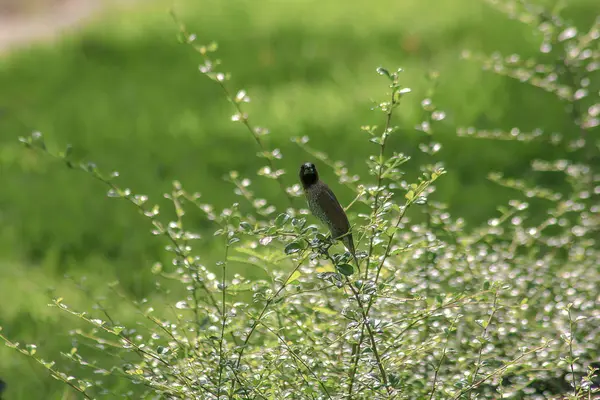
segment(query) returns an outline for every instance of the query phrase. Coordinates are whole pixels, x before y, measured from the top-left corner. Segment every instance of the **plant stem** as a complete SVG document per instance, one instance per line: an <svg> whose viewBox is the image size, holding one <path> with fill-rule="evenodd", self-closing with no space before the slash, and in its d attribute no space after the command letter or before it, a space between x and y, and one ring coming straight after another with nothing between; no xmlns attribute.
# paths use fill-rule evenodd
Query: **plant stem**
<svg viewBox="0 0 600 400"><path fill-rule="evenodd" d="M226 240L225 258L222 264L221 294L222 307L221 318L222 321L219 342L219 359L218 376L217 395L217 399L220 398L221 390L223 367L225 363L223 354L224 336L226 321L226 271L228 259L229 248L229 244L227 236L225 236Z"/></svg>
<svg viewBox="0 0 600 400"><path fill-rule="evenodd" d="M570 359L570 366L572 382L573 390L576 396L577 392L577 388L574 371L574 364L573 341L573 323L571 311L571 307L567 307L568 316L569 320L569 342L568 340Z"/></svg>
<svg viewBox="0 0 600 400"><path fill-rule="evenodd" d="M492 310L484 327L481 335L480 346L478 352L478 356L471 379L471 385L473 385L478 373L481 366L482 355L484 347L484 342L486 338L489 326L497 310L498 291L494 292L494 298L492 308ZM468 393L468 398L471 399L472 393L472 388Z"/></svg>
<svg viewBox="0 0 600 400"><path fill-rule="evenodd" d="M391 96L391 101L389 109L386 114L386 121L384 130L382 135L382 139L380 147L379 162L378 166L377 183L372 215L374 222L374 226L371 233L366 267L365 268L364 279L368 280L368 272L370 261L372 256L375 236L375 233L377 229L375 222L376 223L379 206L379 198L382 190L381 186L383 177L383 164L385 148L394 108L396 104L396 90L393 88Z"/></svg>
<svg viewBox="0 0 600 400"><path fill-rule="evenodd" d="M391 395L391 390L388 383L388 378L380 356L377 348L377 344L372 330L369 323L367 314L363 303L360 298L359 294L353 286L347 276L346 278L346 282L350 288L358 304L362 314L363 320L363 326L365 326L371 343L373 353L375 357L377 364L383 383L386 388L388 395Z"/></svg>
<svg viewBox="0 0 600 400"><path fill-rule="evenodd" d="M241 346L237 359L235 363L235 369L237 370L240 366L243 354L248 343L264 315L269 307L277 297L285 288L290 278L300 267L304 262L308 256L304 256L296 266L290 273L286 279L279 288L266 302L263 308L259 314L257 318L255 318L253 323ZM235 381L232 381L232 393L235 388Z"/></svg>
<svg viewBox="0 0 600 400"><path fill-rule="evenodd" d="M276 332L271 328L261 321L260 324L264 326L267 330L277 337L280 342L284 345L290 355L297 361L302 364L318 383L321 387L329 399L333 399L332 398L328 390L321 380L317 376L310 366L300 357L290 347L284 338L282 337Z"/></svg>

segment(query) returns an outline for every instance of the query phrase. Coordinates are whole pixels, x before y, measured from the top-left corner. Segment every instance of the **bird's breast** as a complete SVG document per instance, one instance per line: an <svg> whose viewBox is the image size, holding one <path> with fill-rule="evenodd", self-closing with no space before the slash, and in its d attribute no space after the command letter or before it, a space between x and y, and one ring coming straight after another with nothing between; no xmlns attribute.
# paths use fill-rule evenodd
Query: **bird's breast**
<svg viewBox="0 0 600 400"><path fill-rule="evenodd" d="M308 207L312 214L316 217L323 223L330 227L331 223L330 219L328 218L324 209L320 205L318 197L318 192L309 190L306 195Z"/></svg>

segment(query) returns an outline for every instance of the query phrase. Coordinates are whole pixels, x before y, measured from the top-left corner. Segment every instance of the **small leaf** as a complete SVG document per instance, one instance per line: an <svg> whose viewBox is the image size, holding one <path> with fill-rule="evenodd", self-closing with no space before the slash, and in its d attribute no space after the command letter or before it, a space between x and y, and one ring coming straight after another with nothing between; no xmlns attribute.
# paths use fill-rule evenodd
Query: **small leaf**
<svg viewBox="0 0 600 400"><path fill-rule="evenodd" d="M317 306L316 306L312 308L314 311L329 315L338 315L338 312L329 308Z"/></svg>
<svg viewBox="0 0 600 400"><path fill-rule="evenodd" d="M297 228L301 229L306 223L306 219L304 218L293 218L292 221L292 225Z"/></svg>
<svg viewBox="0 0 600 400"><path fill-rule="evenodd" d="M207 47L207 51L211 52L215 52L218 48L218 44L217 43L213 41Z"/></svg>
<svg viewBox="0 0 600 400"><path fill-rule="evenodd" d="M395 234L399 228L394 226L391 226L386 229L386 235L391 236Z"/></svg>
<svg viewBox="0 0 600 400"><path fill-rule="evenodd" d="M316 239L321 242L327 243L328 241L327 237L324 235L320 233L319 232L316 236Z"/></svg>
<svg viewBox="0 0 600 400"><path fill-rule="evenodd" d="M114 326L113 329L113 333L117 335L119 335L125 328L122 326Z"/></svg>
<svg viewBox="0 0 600 400"><path fill-rule="evenodd" d="M65 149L63 153L63 158L67 158L71 155L72 151L72 146L69 144L68 144Z"/></svg>
<svg viewBox="0 0 600 400"><path fill-rule="evenodd" d="M413 190L409 190L411 191L407 192L405 196L408 201L410 201L414 199L414 192Z"/></svg>
<svg viewBox="0 0 600 400"><path fill-rule="evenodd" d="M424 196L419 196L415 201L414 199L414 203L418 205L422 205L427 204L427 198Z"/></svg>
<svg viewBox="0 0 600 400"><path fill-rule="evenodd" d="M322 273L329 272L334 273L334 269L332 268L330 264L326 264L326 265L315 268L315 271L318 273Z"/></svg>
<svg viewBox="0 0 600 400"><path fill-rule="evenodd" d="M336 266L337 270L343 275L347 276L351 276L353 274L354 270L354 268L349 264L340 264Z"/></svg>
<svg viewBox="0 0 600 400"><path fill-rule="evenodd" d="M275 226L280 227L282 227L289 221L290 217L288 214L284 213L281 214L276 217L275 222Z"/></svg>
<svg viewBox="0 0 600 400"><path fill-rule="evenodd" d="M296 253L303 249L303 247L302 243L298 242L293 242L286 245L284 252L285 250L285 254L289 254L288 255Z"/></svg>
<svg viewBox="0 0 600 400"><path fill-rule="evenodd" d="M248 232L252 232L253 228L251 224L245 221L240 223L240 227L243 231Z"/></svg>
<svg viewBox="0 0 600 400"><path fill-rule="evenodd" d="M335 272L323 272L317 274L317 278L320 279L328 281L332 283L337 287L339 288L343 287L343 283L341 280L341 276L339 273Z"/></svg>
<svg viewBox="0 0 600 400"><path fill-rule="evenodd" d="M122 196L122 194L117 190L113 188L112 188L107 192L107 196L113 198L123 197Z"/></svg>
<svg viewBox="0 0 600 400"><path fill-rule="evenodd" d="M259 243L264 246L268 245L273 240L273 236L266 236L260 239L259 238Z"/></svg>
<svg viewBox="0 0 600 400"><path fill-rule="evenodd" d="M488 291L490 287L490 283L489 281L485 281L483 285L483 290L487 291L487 289Z"/></svg>
<svg viewBox="0 0 600 400"><path fill-rule="evenodd" d="M162 272L163 271L163 267L162 263L158 262L157 262L155 263L154 263L151 269L151 272L154 274L158 274Z"/></svg>
<svg viewBox="0 0 600 400"><path fill-rule="evenodd" d="M379 75L385 76L392 80L393 79L389 71L386 69L382 67L378 67L377 70L376 70Z"/></svg>
<svg viewBox="0 0 600 400"><path fill-rule="evenodd" d="M27 344L26 347L29 353L29 354L33 356L37 351L37 346L34 344Z"/></svg>
<svg viewBox="0 0 600 400"><path fill-rule="evenodd" d="M299 279L299 278L302 274L297 269L288 279L286 282L286 285L291 283Z"/></svg>
<svg viewBox="0 0 600 400"><path fill-rule="evenodd" d="M19 137L18 140L27 147L31 147L31 143L32 141L30 137L27 138L23 137Z"/></svg>
<svg viewBox="0 0 600 400"><path fill-rule="evenodd" d="M85 164L85 168L87 172L93 173L97 171L97 167L95 163L91 162L87 162L89 163Z"/></svg>

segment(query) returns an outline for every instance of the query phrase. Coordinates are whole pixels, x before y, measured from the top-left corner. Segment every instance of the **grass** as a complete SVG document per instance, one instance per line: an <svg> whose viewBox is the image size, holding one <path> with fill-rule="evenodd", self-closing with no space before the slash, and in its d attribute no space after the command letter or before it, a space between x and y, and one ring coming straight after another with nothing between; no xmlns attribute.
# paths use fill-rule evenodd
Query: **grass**
<svg viewBox="0 0 600 400"><path fill-rule="evenodd" d="M0 292L12 301L0 309L0 323L13 337L38 338L60 324L45 307L44 287L55 285L62 295L78 292L62 275L86 275L93 286L118 278L135 298L153 294L149 267L164 256L160 242L152 239L148 228L128 204L105 198L103 186L39 154L22 149L16 138L39 129L51 147L74 146L74 157L92 160L101 167L120 170L122 182L158 201L174 179L202 193L208 203L223 204L234 202L233 188L221 179L231 169L247 177L263 165L252 155L256 150L249 134L229 120L233 112L214 84L198 74L196 55L176 41L176 27L167 13L169 2L155 1L102 15L88 27L55 43L24 49L0 59L0 181ZM350 170L366 174L364 140L360 125L380 123L369 110L369 99L380 100L381 82L373 72L377 66L404 67L404 84L415 89L398 119L405 130L389 147L415 157L419 166L418 138L411 127L420 120L419 101L425 96L426 74L431 68L441 73L434 101L448 113L448 129L435 138L444 145L448 174L438 185L439 200L450 202L455 212L474 222L486 219L502 199L508 199L511 193L486 181L487 172L500 169L514 176L525 170L532 158L553 151L543 147L469 141L456 137L453 126L544 128L560 131L569 129L569 119L559 102L513 81L482 72L478 65L458 59L463 47L485 52L533 54L540 43L525 28L482 4L469 1L379 1L376 7L359 2L275 1L252 2L238 0L226 3L214 1L176 3L176 10L203 43L216 39L225 68L232 73L234 86L246 89L252 99L249 108L254 123L271 129L270 146L281 148L285 157L280 164L292 172L305 158L290 141L290 137L310 134L315 148L326 149L332 158L346 160ZM9 399L31 398L30 384L40 378L18 356L3 350L0 374L9 384ZM579 0L568 11L579 25L587 26L594 16L594 0ZM278 204L284 204L271 181L255 180L254 191ZM207 263L217 258L208 244L200 250ZM352 194L336 187L336 192L347 204ZM47 392L57 399L63 387L50 386ZM66 341L58 339L46 344L53 351ZM294 184L297 178L291 172L284 182ZM206 231L198 218L198 231Z"/></svg>

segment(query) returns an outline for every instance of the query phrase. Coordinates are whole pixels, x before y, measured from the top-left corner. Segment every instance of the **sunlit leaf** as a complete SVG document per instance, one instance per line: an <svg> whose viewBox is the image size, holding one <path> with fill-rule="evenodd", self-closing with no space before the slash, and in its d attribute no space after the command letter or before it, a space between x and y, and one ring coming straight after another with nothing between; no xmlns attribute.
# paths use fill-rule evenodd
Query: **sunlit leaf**
<svg viewBox="0 0 600 400"><path fill-rule="evenodd" d="M299 279L302 275L303 274L299 271L297 270L291 275L290 276L286 282L286 284L289 284Z"/></svg>

